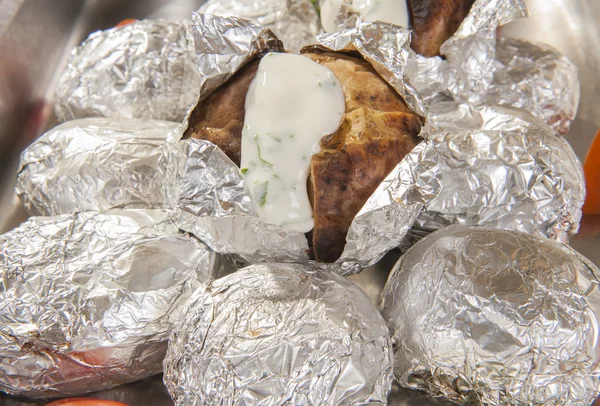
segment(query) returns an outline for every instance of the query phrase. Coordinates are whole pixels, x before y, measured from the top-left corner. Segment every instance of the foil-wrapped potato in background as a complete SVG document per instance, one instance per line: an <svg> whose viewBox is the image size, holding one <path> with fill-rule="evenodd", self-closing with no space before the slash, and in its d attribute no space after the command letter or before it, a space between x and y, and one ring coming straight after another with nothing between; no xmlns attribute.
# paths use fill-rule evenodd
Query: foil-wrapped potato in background
<svg viewBox="0 0 600 406"><path fill-rule="evenodd" d="M391 198L384 194L380 195L380 199L396 201L401 198L413 204L421 203L425 206L416 223L417 228L432 230L452 224L476 225L520 231L565 241L578 231L585 191L582 166L568 142L554 133L549 127L522 111L500 106L473 106L463 103L448 102L436 104L430 115L430 119L421 135L428 138L410 153L384 183Z"/></svg>
<svg viewBox="0 0 600 406"><path fill-rule="evenodd" d="M143 20L124 26L94 33L78 47L73 50L67 67L58 81L54 108L60 122L89 117L132 118L157 119L181 121L198 99L200 79L195 56L194 44L189 21L161 21Z"/></svg>
<svg viewBox="0 0 600 406"><path fill-rule="evenodd" d="M162 158L166 141L171 133L178 129L178 123L157 120L89 118L70 121L54 128L43 135L23 151L17 178L16 191L30 213L50 216L88 210L101 211L116 207L159 208L164 207L163 184L165 162Z"/></svg>
<svg viewBox="0 0 600 406"><path fill-rule="evenodd" d="M299 265L283 264L266 264L251 266L205 285L193 294L171 338L165 364L164 380L176 405L265 404L311 404L328 405L351 404L385 404L392 380L392 351L385 323L368 298L357 286L336 274Z"/></svg>
<svg viewBox="0 0 600 406"><path fill-rule="evenodd" d="M253 21L270 30L283 41L284 47L298 53L303 46L314 44L316 36L322 31L317 11L310 0L272 0L257 2L253 0L209 0L198 9L199 13L226 17L231 16L240 17Z"/></svg>
<svg viewBox="0 0 600 406"><path fill-rule="evenodd" d="M499 405L514 404L544 404L589 406L600 391L598 359L598 328L600 313L599 270L574 250L558 242L517 232L476 227L452 226L429 235L412 247L396 264L382 292L379 307L391 330L395 356L394 369L397 380L405 387L423 390L434 396L442 396L458 403Z"/></svg>
<svg viewBox="0 0 600 406"><path fill-rule="evenodd" d="M173 324L181 316L181 307L194 290L221 270L222 259L193 236L181 233L170 221L166 212L155 210L112 210L103 213L89 212L51 217L33 217L0 238L0 390L12 394L38 398L76 395L109 388L159 373Z"/></svg>

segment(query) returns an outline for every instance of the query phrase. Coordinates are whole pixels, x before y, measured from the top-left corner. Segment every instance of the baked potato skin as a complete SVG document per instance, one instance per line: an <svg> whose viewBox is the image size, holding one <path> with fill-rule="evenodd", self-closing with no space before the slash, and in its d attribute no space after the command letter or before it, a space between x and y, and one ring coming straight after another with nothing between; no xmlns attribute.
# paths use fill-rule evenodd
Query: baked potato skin
<svg viewBox="0 0 600 406"><path fill-rule="evenodd" d="M235 73L228 82L214 91L207 99L199 103L190 116L190 125L184 134L183 138L193 138L207 140L220 147L233 162L239 166L241 161L241 137L245 115L245 99L250 85L258 69L259 60L251 62Z"/></svg>
<svg viewBox="0 0 600 406"><path fill-rule="evenodd" d="M342 254L351 222L370 196L389 173L419 142L421 119L410 110L402 98L375 71L370 64L360 57L330 52L316 52L309 48L303 55L329 68L340 81L344 92L346 109L340 128L335 133L323 137L320 142L321 151L312 157L308 185L308 192L313 208L315 226L309 236L312 240L311 249L316 260L323 262L334 262ZM245 100L250 84L256 73L259 61L255 61L245 67L204 101L197 106L190 119L190 127L184 136L208 140L220 147L236 164L240 165L241 140L245 111Z"/></svg>
<svg viewBox="0 0 600 406"><path fill-rule="evenodd" d="M340 81L344 90L346 109L342 124L337 132L323 138L320 143L321 151L312 157L310 180L315 225L313 231L312 249L316 260L323 262L333 262L340 257L345 246L347 233L353 219L382 181L401 160L418 144L421 125L421 118L411 112L402 98L377 74L369 63L359 58L333 53L305 53L304 55L329 68Z"/></svg>
<svg viewBox="0 0 600 406"><path fill-rule="evenodd" d="M408 4L410 12L413 32L411 46L415 52L427 57L440 56L440 46L456 32L469 12L475 0L408 0Z"/></svg>

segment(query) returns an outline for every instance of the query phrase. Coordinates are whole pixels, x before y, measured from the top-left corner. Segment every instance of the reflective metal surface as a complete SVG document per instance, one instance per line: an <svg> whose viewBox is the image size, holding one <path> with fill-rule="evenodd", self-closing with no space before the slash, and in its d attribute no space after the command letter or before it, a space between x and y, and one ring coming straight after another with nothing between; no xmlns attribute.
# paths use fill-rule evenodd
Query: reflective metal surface
<svg viewBox="0 0 600 406"><path fill-rule="evenodd" d="M186 18L205 1L197 0L0 0L0 120L0 232L5 232L23 221L27 217L14 192L19 153L36 137L57 123L47 105L54 90L57 76L64 68L70 49L95 30L110 27L125 18L163 18L172 20ZM567 55L579 67L582 86L579 112L567 138L582 161L593 138L600 125L600 74L600 0L527 0L532 18L511 23L501 29L501 36L511 36L549 43ZM92 395L99 398L118 400L132 406L142 405L171 406L171 402L159 376ZM600 265L600 217L583 217L580 233L572 241L572 246L594 262ZM375 301L398 254L396 250L389 254L378 264L351 278ZM394 387L389 400L392 406L445 405L449 403L434 400L421 393ZM0 406L22 406L44 404L25 400L0 396Z"/></svg>

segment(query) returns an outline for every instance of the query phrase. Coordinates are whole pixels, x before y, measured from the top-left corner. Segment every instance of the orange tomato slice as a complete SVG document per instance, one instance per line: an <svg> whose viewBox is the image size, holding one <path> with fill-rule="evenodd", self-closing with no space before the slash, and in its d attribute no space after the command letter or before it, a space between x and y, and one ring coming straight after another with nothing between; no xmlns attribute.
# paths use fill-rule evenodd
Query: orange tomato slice
<svg viewBox="0 0 600 406"><path fill-rule="evenodd" d="M115 27L122 27L138 21L137 19L129 18L127 19L125 19L116 24Z"/></svg>
<svg viewBox="0 0 600 406"><path fill-rule="evenodd" d="M125 404L120 402L107 400L88 398L69 398L51 402L45 406L129 406Z"/></svg>
<svg viewBox="0 0 600 406"><path fill-rule="evenodd" d="M583 208L583 213L587 215L600 215L600 132L599 130L588 152L584 165L584 171L586 182L586 199Z"/></svg>

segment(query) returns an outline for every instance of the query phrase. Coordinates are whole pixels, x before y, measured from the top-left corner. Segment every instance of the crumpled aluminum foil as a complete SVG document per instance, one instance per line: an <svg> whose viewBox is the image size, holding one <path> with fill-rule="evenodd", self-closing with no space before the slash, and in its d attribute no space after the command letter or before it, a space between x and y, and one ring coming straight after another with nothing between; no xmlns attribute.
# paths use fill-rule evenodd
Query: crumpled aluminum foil
<svg viewBox="0 0 600 406"><path fill-rule="evenodd" d="M430 121L421 133L428 139L416 147L400 164L396 171L388 177L394 184L390 189L393 193L391 201L408 196L408 203L421 203L425 206L416 223L419 228L433 230L452 224L476 225L520 231L556 239L567 243L569 236L578 231L585 194L584 180L582 166L568 142L555 134L546 126L524 112L501 106L474 107L467 104L451 102L434 105L431 110Z"/></svg>
<svg viewBox="0 0 600 406"><path fill-rule="evenodd" d="M590 405L600 390L598 331L600 310L599 269L571 248L557 242L517 232L473 227L453 226L430 235L411 248L396 264L382 293L379 307L391 330L394 343L394 371L397 379L402 386L427 391L430 395L444 397L458 403L498 405L517 404Z"/></svg>
<svg viewBox="0 0 600 406"><path fill-rule="evenodd" d="M304 234L292 231L260 221L254 212L237 166L219 149L209 142L193 139L178 142L186 128L183 124L170 140L170 150L166 157L167 179L165 188L169 207L173 207L173 219L180 228L196 235L217 252L231 255L248 263L271 262L308 262L308 243ZM247 20L195 14L193 18L196 43L201 72L206 72L205 83L201 98L206 96L230 77L245 63L268 50L275 51L281 50L280 43L273 35ZM330 269L343 274L355 273L379 260L386 252L400 244L416 218L422 203L391 202L387 201L378 206L371 206L358 214L349 230L346 247L341 257ZM408 32L383 23L373 23L350 29L339 37L333 34L325 36L322 42L333 49L351 50L351 46L362 49L379 71L384 72L397 89L403 89L401 80L408 42ZM203 69L215 65L217 69ZM388 45L390 36L395 39Z"/></svg>
<svg viewBox="0 0 600 406"><path fill-rule="evenodd" d="M296 405L385 404L392 381L392 352L387 326L366 295L354 284L336 274L291 264L267 264L251 266L206 285L194 293L188 302L185 313L172 334L164 364L164 381L176 405L262 404L267 405L292 404Z"/></svg>
<svg viewBox="0 0 600 406"><path fill-rule="evenodd" d="M309 0L271 0L259 2L252 0L208 0L198 11L199 13L223 16L236 16L251 20L271 30L277 37L281 39L286 47L295 52L299 52L302 47L315 43L315 36L322 32L318 12Z"/></svg>
<svg viewBox="0 0 600 406"><path fill-rule="evenodd" d="M189 21L156 21L144 20L120 27L94 33L78 47L73 50L67 67L59 80L56 93L55 112L60 121L67 121L79 118L92 117L129 118L148 118L181 121L198 98L200 78L194 53L194 44Z"/></svg>
<svg viewBox="0 0 600 406"><path fill-rule="evenodd" d="M574 64L552 47L511 38L496 38L496 28L512 20L528 16L523 0L478 0L457 32L441 48L441 53L447 57L446 61L438 57L427 58L411 52L406 69L406 74L411 84L427 102L450 100L464 101L477 104L504 105L523 109L549 124L559 134L566 134L577 112L580 95L578 71Z"/></svg>
<svg viewBox="0 0 600 406"><path fill-rule="evenodd" d="M16 188L17 193L31 213L46 215L55 215L88 210L101 211L116 207L160 208L165 204L162 189L165 163L160 159L169 134L178 129L178 123L154 120L129 119L89 118L76 120L57 126L38 139L22 153Z"/></svg>
<svg viewBox="0 0 600 406"><path fill-rule="evenodd" d="M0 236L0 353L0 390L13 394L35 397L71 396L112 387L160 372L168 338L174 323L181 315L181 306L202 283L212 279L214 273L220 266L220 257L195 238L178 230L169 219L167 212L155 210L113 210L102 213L90 212L52 217L33 217L12 231Z"/></svg>

